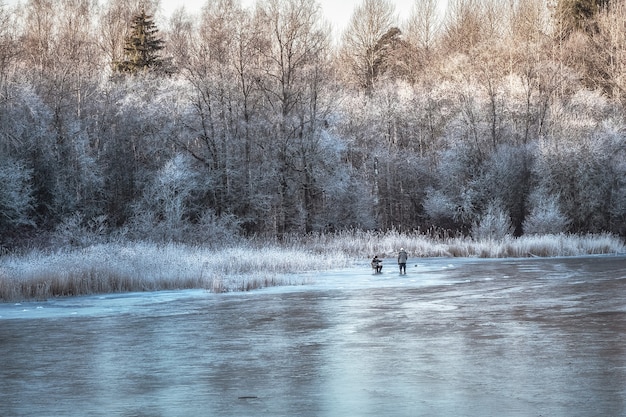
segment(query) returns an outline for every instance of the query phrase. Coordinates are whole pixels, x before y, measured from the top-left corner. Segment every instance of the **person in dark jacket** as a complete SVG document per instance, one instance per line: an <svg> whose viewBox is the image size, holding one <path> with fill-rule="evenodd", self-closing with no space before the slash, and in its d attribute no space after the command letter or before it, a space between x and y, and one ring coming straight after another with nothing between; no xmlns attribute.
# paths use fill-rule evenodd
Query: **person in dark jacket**
<svg viewBox="0 0 626 417"><path fill-rule="evenodd" d="M382 269L382 260L377 257L377 254L372 260L371 265L372 267L375 271L375 273L381 273Z"/></svg>
<svg viewBox="0 0 626 417"><path fill-rule="evenodd" d="M401 248L398 255L398 263L400 271L400 274L406 274L406 265L408 256L406 251L402 248Z"/></svg>

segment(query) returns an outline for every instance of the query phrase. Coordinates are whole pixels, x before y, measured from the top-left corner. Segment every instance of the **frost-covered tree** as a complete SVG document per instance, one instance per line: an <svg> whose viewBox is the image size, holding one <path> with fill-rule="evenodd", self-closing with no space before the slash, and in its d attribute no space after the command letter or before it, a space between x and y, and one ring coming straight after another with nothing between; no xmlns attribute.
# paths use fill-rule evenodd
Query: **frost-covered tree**
<svg viewBox="0 0 626 417"><path fill-rule="evenodd" d="M22 31L20 60L14 70L19 72L19 77L15 77L14 92L8 96L12 102L13 128L25 122L25 131L21 136L13 136L13 140L21 140L26 151L21 157L28 161L33 170L33 191L36 198L36 210L39 222L47 227L53 227L55 222L72 212L100 200L98 171L90 133L93 126L92 100L97 94L102 62L95 36L95 15L97 11L96 2L89 0L65 0L57 2L40 0L27 2L23 7L17 6L17 13L24 18L17 21L16 30ZM19 92L30 91L27 97Z"/></svg>
<svg viewBox="0 0 626 417"><path fill-rule="evenodd" d="M522 234L522 224L527 213L527 206L531 185L531 174L532 156L526 147L522 146L500 145L483 163L479 174L472 183L476 193L476 205L484 210L492 199L497 198L499 202L499 207L508 213L516 235Z"/></svg>
<svg viewBox="0 0 626 417"><path fill-rule="evenodd" d="M406 40L414 45L423 53L425 59L433 51L442 22L439 16L438 4L437 0L414 0L411 12L407 22Z"/></svg>
<svg viewBox="0 0 626 417"><path fill-rule="evenodd" d="M172 129L176 124L172 118L179 102L171 98L182 95L175 80L164 80L152 77L125 77L125 79L112 82L105 94L101 94L97 109L97 118L94 128L98 135L98 156L103 177L105 200L103 204L108 219L114 227L121 227L131 217L132 205L139 196L142 189L151 182L152 177L171 156L173 152L171 143L166 139L181 132Z"/></svg>
<svg viewBox="0 0 626 417"><path fill-rule="evenodd" d="M381 85L365 99L367 104L357 113L353 111L353 116L348 122L359 139L354 145L361 152L352 152L355 157L352 161L355 167L360 167L364 162L363 174L370 184L368 191L374 193L378 227L383 228L411 229L418 227L420 219L423 217L422 202L430 176L430 161L423 158L425 145L422 135L428 136L428 127L420 124L428 115L422 113L417 101L427 98L414 92L412 87L407 84L398 85L390 83ZM357 103L363 99L354 97Z"/></svg>
<svg viewBox="0 0 626 417"><path fill-rule="evenodd" d="M182 7L173 13L169 21L165 36L167 36L168 41L165 43L163 51L166 55L171 57L172 68L178 70L184 69L191 59L191 44L195 30L197 26L197 20Z"/></svg>
<svg viewBox="0 0 626 417"><path fill-rule="evenodd" d="M193 199L193 194L198 192L198 174L191 168L188 156L178 155L166 162L143 192L142 196L134 207L134 214L133 227L135 232L139 233L139 237L157 241L184 241L189 231L193 227L189 217L192 210L190 203Z"/></svg>
<svg viewBox="0 0 626 417"><path fill-rule="evenodd" d="M569 122L578 124L579 136L560 136L573 134L571 126L568 122L562 121L569 128L548 142L544 142L538 147L533 168L534 182L548 194L559 196L559 205L564 214L571 222L569 231L599 232L612 230L612 205L621 188L621 180L624 152L623 138L608 130L593 129L593 132L584 132L580 125L586 121L583 116L578 120Z"/></svg>
<svg viewBox="0 0 626 417"><path fill-rule="evenodd" d="M232 63L234 52L232 45L232 36L239 9L232 1L220 1L207 6L204 10L195 35L190 38L190 52L181 69L188 78L192 87L190 99L191 106L183 119L188 127L188 134L174 139L177 145L199 161L206 170L206 182L211 184L211 193L206 202L218 215L230 211L236 191L236 183L231 176L241 150L239 141L235 134L240 115L237 100L239 96L235 88L237 80Z"/></svg>
<svg viewBox="0 0 626 417"><path fill-rule="evenodd" d="M0 234L5 235L12 235L19 227L26 226L34 226L35 223L32 217L34 213L34 204L32 188L32 170L25 167L23 163L14 159L5 157L0 157Z"/></svg>
<svg viewBox="0 0 626 417"><path fill-rule="evenodd" d="M481 167L479 155L473 147L467 145L438 152L438 162L435 168L434 180L427 189L424 204L425 212L428 216L432 225L467 232L477 220L481 208L479 204L478 191L475 187L475 181L479 176Z"/></svg>
<svg viewBox="0 0 626 417"><path fill-rule="evenodd" d="M520 44L520 46L527 47L542 41L547 41L551 28L550 18L551 18L550 4L544 0L518 0L511 4L510 8L505 15L508 19L507 28L510 35L510 39Z"/></svg>
<svg viewBox="0 0 626 417"><path fill-rule="evenodd" d="M187 242L200 243L205 245L234 243L239 239L241 220L232 214L226 213L218 216L214 210L202 205L202 195L207 192L203 183L202 171L197 169L197 164L188 154L177 154L165 163L158 171L150 184L144 189L141 197L133 207L133 217L130 223L130 233L138 238L162 242Z"/></svg>
<svg viewBox="0 0 626 417"><path fill-rule="evenodd" d="M205 182L210 188L205 195L204 204L212 209L217 217L230 213L239 217L245 229L250 233L258 233L271 224L268 201L276 189L270 184L274 177L267 174L275 168L271 160L276 156L262 151L273 146L266 134L263 91L260 87L265 71L261 66L260 50L266 39L259 34L266 29L257 26L250 12L231 0L224 0L206 6L196 27L186 40L187 53L183 56L173 54L179 63L179 69L188 81L187 106L178 107L177 115L186 128L182 134L170 135L168 139L197 160L204 168Z"/></svg>
<svg viewBox="0 0 626 417"><path fill-rule="evenodd" d="M368 185L368 181L362 173L348 167L342 167L333 171L333 176L326 182L322 198L322 208L317 217L316 230L320 231L359 230L370 230L379 227L376 217L376 200Z"/></svg>
<svg viewBox="0 0 626 417"><path fill-rule="evenodd" d="M20 50L18 46L17 33L16 29L18 26L16 22L16 17L10 12L5 4L0 2L0 90L6 94L7 82L10 76L14 63L18 56Z"/></svg>
<svg viewBox="0 0 626 417"><path fill-rule="evenodd" d="M626 87L624 78L626 50L626 32L622 24L626 18L626 3L622 1L612 1L609 7L604 7L595 15L594 22L598 29L585 36L579 35L577 41L567 45L572 47L571 56L572 65L579 69L584 75L583 81L589 88L603 91L607 96L615 98L622 103L626 103Z"/></svg>
<svg viewBox="0 0 626 417"><path fill-rule="evenodd" d="M317 184L318 171L327 169L323 162L323 128L332 103L324 98L324 82L330 78L328 73L329 45L328 29L322 21L319 4L304 0L292 0L288 1L270 0L262 4L257 12L258 28L265 28L259 50L265 74L259 81L266 105L264 109L266 126L271 128L266 134L274 139L264 151L264 155L274 160L276 187L273 203L278 235L291 231L311 231L316 202L323 193Z"/></svg>

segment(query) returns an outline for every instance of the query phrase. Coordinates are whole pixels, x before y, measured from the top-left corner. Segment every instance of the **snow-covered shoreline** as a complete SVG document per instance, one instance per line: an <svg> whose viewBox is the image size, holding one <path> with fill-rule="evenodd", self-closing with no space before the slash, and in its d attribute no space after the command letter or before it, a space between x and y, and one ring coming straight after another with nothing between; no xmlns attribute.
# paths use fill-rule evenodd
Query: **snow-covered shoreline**
<svg viewBox="0 0 626 417"><path fill-rule="evenodd" d="M399 247L404 247L412 257L451 257L506 258L572 256L626 253L623 240L609 235L589 235L585 236L565 235L533 236L492 241L477 241L463 238L435 239L416 234L354 232L329 236L319 235L286 244L246 245L216 249L178 244L128 243L113 243L53 251L34 251L19 255L6 255L0 258L0 301L44 300L53 297L97 294L187 289L203 289L214 292L246 291L263 287L304 284L301 272L323 271L347 267L374 254L387 258L394 257Z"/></svg>

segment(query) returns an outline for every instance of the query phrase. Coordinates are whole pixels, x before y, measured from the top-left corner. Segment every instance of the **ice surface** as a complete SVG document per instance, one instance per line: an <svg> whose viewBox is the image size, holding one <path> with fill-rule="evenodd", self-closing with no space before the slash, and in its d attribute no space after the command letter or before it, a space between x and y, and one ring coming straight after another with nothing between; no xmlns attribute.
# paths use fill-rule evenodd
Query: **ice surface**
<svg viewBox="0 0 626 417"><path fill-rule="evenodd" d="M57 416L348 416L539 416L626 415L626 396L626 258L617 256L571 258L486 260L480 259L410 259L406 275L399 276L395 262L387 260L381 276L372 274L367 259L352 268L314 275L308 285L265 289L246 293L213 294L201 290L157 292L56 299L45 302L0 305L0 350L4 362L0 370L0 416L52 415Z"/></svg>

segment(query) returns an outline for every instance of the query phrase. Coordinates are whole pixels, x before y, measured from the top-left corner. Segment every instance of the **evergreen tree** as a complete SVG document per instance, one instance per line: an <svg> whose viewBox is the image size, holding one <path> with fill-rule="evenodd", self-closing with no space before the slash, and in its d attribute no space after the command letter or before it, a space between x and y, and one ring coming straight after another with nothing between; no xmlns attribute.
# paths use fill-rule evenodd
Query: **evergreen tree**
<svg viewBox="0 0 626 417"><path fill-rule="evenodd" d="M132 19L130 34L126 39L124 48L125 60L113 63L115 71L134 74L142 71L163 69L164 60L160 57L160 52L164 47L164 41L158 35L158 30L150 15L143 10Z"/></svg>

